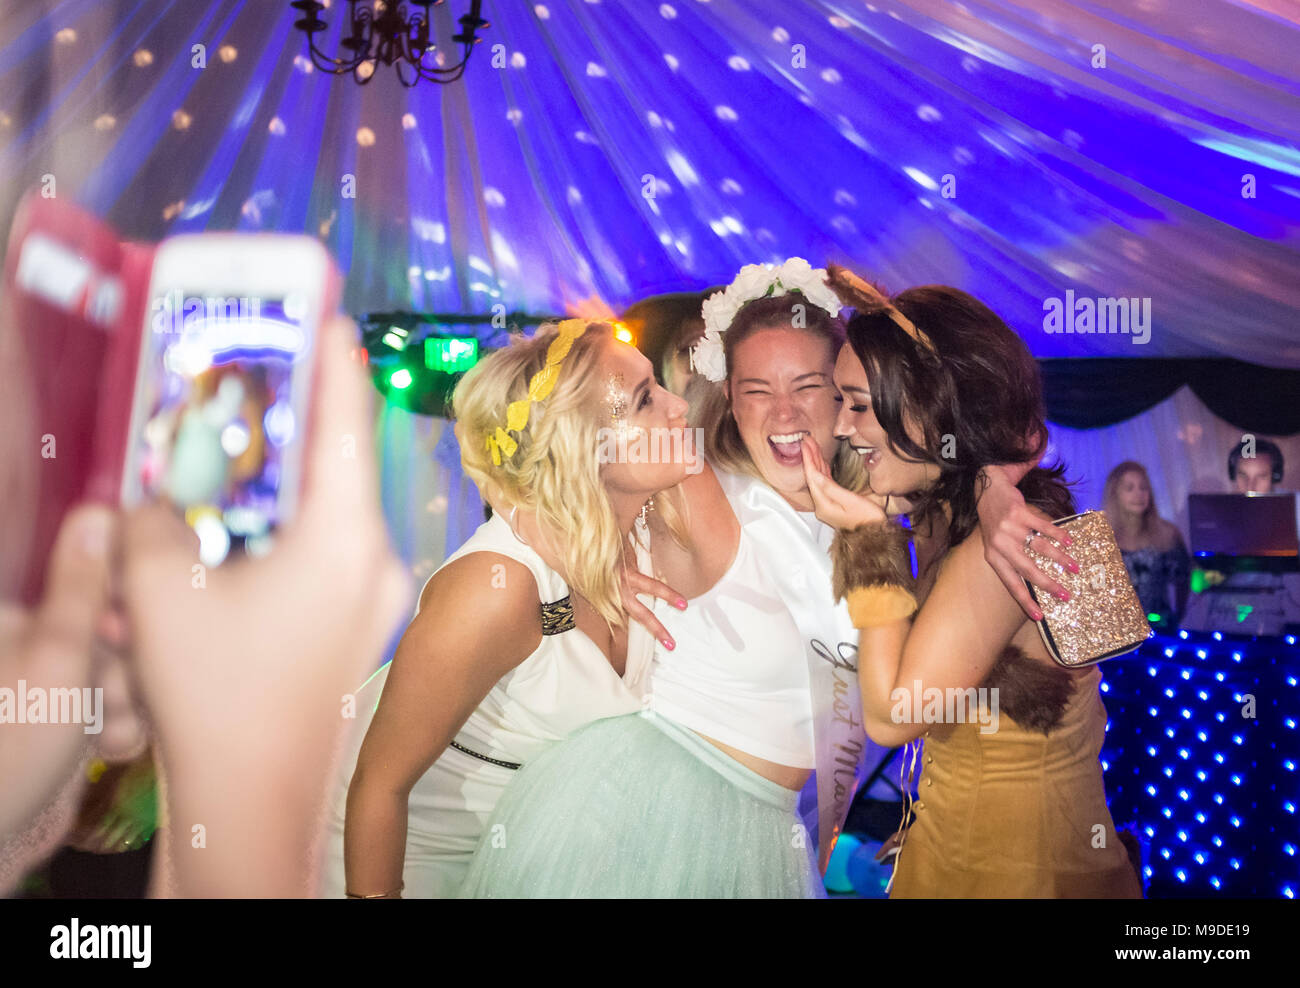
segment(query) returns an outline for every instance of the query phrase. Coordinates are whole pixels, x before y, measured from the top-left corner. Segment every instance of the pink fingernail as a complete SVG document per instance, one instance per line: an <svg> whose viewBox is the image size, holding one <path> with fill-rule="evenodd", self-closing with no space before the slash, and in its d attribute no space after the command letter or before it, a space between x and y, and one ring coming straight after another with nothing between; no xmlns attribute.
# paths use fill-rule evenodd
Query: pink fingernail
<svg viewBox="0 0 1300 988"><path fill-rule="evenodd" d="M675 649L675 643L670 639L665 638L661 640L661 644L663 644L665 648L671 651Z"/></svg>
<svg viewBox="0 0 1300 988"><path fill-rule="evenodd" d="M1069 570L1073 573L1076 574L1080 573L1080 569L1079 565L1075 562L1070 562L1068 566Z"/></svg>
<svg viewBox="0 0 1300 988"><path fill-rule="evenodd" d="M1032 619L1036 622L1043 620L1043 614L1039 611L1035 610L1032 614Z"/></svg>
<svg viewBox="0 0 1300 988"><path fill-rule="evenodd" d="M1071 595L1068 591L1062 590L1054 595L1058 599L1063 602L1067 602L1071 599Z"/></svg>
<svg viewBox="0 0 1300 988"><path fill-rule="evenodd" d="M685 610L687 606L687 601L683 598L679 598L674 605L680 610Z"/></svg>
<svg viewBox="0 0 1300 988"><path fill-rule="evenodd" d="M1068 546L1073 545L1074 541L1069 535L1066 535L1063 541L1064 546Z"/></svg>

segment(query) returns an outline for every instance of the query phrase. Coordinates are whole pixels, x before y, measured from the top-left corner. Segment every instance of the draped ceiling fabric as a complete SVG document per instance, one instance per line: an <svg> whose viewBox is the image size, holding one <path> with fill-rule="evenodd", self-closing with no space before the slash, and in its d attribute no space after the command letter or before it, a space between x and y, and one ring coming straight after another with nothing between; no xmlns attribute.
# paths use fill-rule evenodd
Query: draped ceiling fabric
<svg viewBox="0 0 1300 988"><path fill-rule="evenodd" d="M7 223L17 196L52 173L59 186L141 240L205 229L310 231L324 237L346 268L350 310L559 311L593 295L617 309L645 294L728 282L740 264L795 254L856 265L894 287L941 280L975 292L1025 335L1037 356L1225 356L1270 366L1300 368L1300 8L1291 0L971 0L787 0L487 2L488 29L460 85L401 88L382 65L367 87L311 70L288 3L272 0L5 0L0 1L0 219ZM1151 298L1153 333L1145 346L1124 335L1052 335L1043 331L1044 299L1076 296ZM337 51L343 0L333 2L326 51ZM462 3L434 8L445 36ZM206 67L194 67L194 45L204 45Z"/></svg>

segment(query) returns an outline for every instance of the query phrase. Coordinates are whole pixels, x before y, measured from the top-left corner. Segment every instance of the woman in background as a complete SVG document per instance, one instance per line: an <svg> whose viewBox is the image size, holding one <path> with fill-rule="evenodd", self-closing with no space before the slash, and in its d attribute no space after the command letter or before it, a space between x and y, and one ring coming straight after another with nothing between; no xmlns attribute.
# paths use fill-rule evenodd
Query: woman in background
<svg viewBox="0 0 1300 988"><path fill-rule="evenodd" d="M1177 527L1159 516L1155 506L1148 474L1143 465L1131 460L1120 463L1108 475L1104 489L1104 511L1114 531L1129 577L1152 624L1161 629L1177 628L1184 614L1189 593L1190 557Z"/></svg>

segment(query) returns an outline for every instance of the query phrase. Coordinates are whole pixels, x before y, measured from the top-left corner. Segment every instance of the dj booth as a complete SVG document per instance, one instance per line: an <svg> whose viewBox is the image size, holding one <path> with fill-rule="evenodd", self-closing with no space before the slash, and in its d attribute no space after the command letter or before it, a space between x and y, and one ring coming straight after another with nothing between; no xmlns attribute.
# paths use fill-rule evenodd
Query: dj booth
<svg viewBox="0 0 1300 988"><path fill-rule="evenodd" d="M1103 663L1103 696L1110 719L1102 759L1112 815L1118 828L1130 827L1142 843L1144 872L1149 897L1204 896L1294 897L1300 889L1299 828L1295 809L1300 801L1300 684L1300 648L1295 644L1300 617L1300 584L1295 493L1279 494L1193 494L1189 499L1189 535L1194 567L1188 607L1179 632L1153 637L1137 653Z"/></svg>
<svg viewBox="0 0 1300 988"><path fill-rule="evenodd" d="M1300 630L1300 539L1298 532L1296 493L1260 494L1191 494L1188 499L1189 539L1195 567L1187 611L1180 625L1186 629L1275 636Z"/></svg>

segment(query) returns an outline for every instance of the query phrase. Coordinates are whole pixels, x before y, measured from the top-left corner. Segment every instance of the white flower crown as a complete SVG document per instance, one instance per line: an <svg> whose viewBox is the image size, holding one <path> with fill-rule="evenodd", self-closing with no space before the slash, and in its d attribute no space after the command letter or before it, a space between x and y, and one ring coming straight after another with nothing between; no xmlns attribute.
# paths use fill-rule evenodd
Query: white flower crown
<svg viewBox="0 0 1300 988"><path fill-rule="evenodd" d="M722 381L726 376L726 364L722 338L743 305L755 299L798 291L811 302L834 316L838 315L842 306L837 294L825 284L826 269L813 269L807 260L798 257L788 259L780 265L766 264L745 265L727 288L708 297L701 306L706 332L699 342L692 348L690 358L692 368L712 382Z"/></svg>

